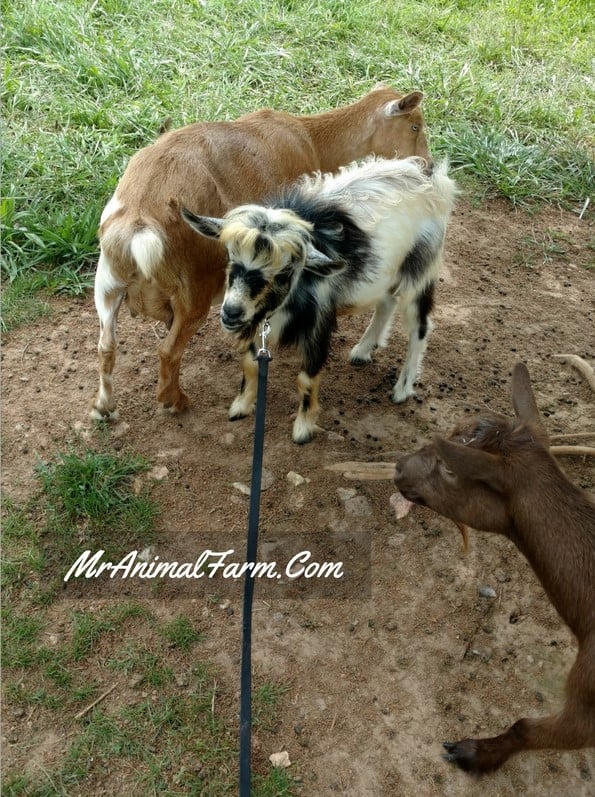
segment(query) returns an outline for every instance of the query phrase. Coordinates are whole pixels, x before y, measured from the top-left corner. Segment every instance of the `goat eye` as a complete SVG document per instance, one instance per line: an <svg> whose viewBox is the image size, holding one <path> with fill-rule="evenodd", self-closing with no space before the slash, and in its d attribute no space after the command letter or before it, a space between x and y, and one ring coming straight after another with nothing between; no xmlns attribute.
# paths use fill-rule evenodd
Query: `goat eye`
<svg viewBox="0 0 595 797"><path fill-rule="evenodd" d="M411 125L412 132L418 132L420 128L419 125L415 124Z"/></svg>

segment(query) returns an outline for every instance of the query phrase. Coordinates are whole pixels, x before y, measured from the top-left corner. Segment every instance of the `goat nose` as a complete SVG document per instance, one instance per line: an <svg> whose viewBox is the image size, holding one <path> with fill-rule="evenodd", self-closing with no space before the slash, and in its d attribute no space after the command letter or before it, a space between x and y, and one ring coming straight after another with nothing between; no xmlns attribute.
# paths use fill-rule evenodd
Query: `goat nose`
<svg viewBox="0 0 595 797"><path fill-rule="evenodd" d="M238 324L241 320L243 311L241 306L235 305L224 304L221 309L221 321L226 326L233 326Z"/></svg>

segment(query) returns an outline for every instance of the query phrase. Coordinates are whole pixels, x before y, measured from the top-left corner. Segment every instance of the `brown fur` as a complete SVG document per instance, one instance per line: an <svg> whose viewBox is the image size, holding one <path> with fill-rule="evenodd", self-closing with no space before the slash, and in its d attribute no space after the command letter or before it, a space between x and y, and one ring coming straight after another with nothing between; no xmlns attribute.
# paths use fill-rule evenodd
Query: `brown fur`
<svg viewBox="0 0 595 797"><path fill-rule="evenodd" d="M97 418L113 418L115 407L111 378L115 360L117 311L124 296L132 313L164 321L170 330L159 347L160 373L157 398L174 412L186 408L190 401L179 385L179 364L187 342L204 321L212 303L220 298L224 286L226 258L222 244L199 237L183 220L178 209L182 205L195 213L220 217L234 206L259 200L304 173L320 170L333 171L357 158L372 154L389 157L417 155L430 160L424 129L420 92L403 95L388 87L377 87L356 103L318 115L301 117L271 110L260 110L229 122L198 123L166 133L132 158L113 196L122 206L104 218L99 231L104 276L96 279L96 304L102 310L100 343L100 389L91 414ZM129 253L133 234L151 229L163 242L164 255L147 276ZM384 110L390 102L395 114L387 116ZM104 278L107 272L116 282L115 288Z"/></svg>
<svg viewBox="0 0 595 797"><path fill-rule="evenodd" d="M595 504L563 474L548 450L548 437L540 422L526 367L520 362L513 371L513 403L516 418L512 421L497 415L482 416L459 425L448 440L439 437L430 445L411 455L399 458L396 467L395 483L405 497L476 529L504 534L514 542L530 563L557 611L577 638L579 651L566 683L566 702L560 714L540 719L520 719L504 734L488 739L470 739L445 744L446 758L466 770L478 774L499 768L512 754L529 749L576 749L595 746Z"/></svg>

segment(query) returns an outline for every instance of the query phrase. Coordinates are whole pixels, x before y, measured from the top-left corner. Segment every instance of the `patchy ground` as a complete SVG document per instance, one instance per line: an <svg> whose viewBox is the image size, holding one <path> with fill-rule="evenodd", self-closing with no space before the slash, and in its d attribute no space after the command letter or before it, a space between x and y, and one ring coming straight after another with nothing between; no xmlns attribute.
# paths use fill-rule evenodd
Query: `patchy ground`
<svg viewBox="0 0 595 797"><path fill-rule="evenodd" d="M523 715L545 715L557 710L576 648L525 561L508 541L472 532L468 555L453 524L420 509L397 523L389 505L391 482L349 482L323 465L343 460L389 459L394 449L411 450L437 431L447 431L462 414L484 406L509 413L510 370L517 359L526 360L548 431L580 433L594 428L593 396L579 373L553 358L556 353L573 353L595 362L595 282L592 220L551 211L533 217L496 202L475 210L462 201L453 217L431 339L417 400L396 408L387 397L406 344L397 324L391 344L367 367L355 370L345 360L368 319L345 319L321 385L321 433L306 447L295 447L290 438L295 395L296 358L290 353L277 353L270 366L265 455L266 478L261 507L262 554L279 560L277 542L298 552L316 540L325 559L352 557L350 575L333 598L318 586L256 585L254 621L254 681L287 684L275 732L255 739L258 759L286 749L305 796L406 797L410 795L578 797L595 792L595 752L525 754L481 782L474 781L442 761L440 741L499 732ZM130 318L124 309L120 322L120 352L114 377L121 420L109 432L112 446L141 453L168 473L152 490L162 509L156 555L192 562L205 548L235 549L237 561L243 559L248 500L232 484L250 481L253 421L229 423L225 414L239 384L239 367L219 327L216 311L188 348L181 379L194 401L192 410L180 418L161 413L155 403L157 326ZM18 501L31 493L35 458L49 459L78 435L94 437L87 407L96 388L97 323L91 298L79 301L52 301L53 316L10 334L3 351L3 491ZM241 625L240 589L227 581L171 585L157 598L138 589L161 617L187 612L207 635L200 649L207 652L222 684L233 697L238 684ZM4 719L4 767L51 768L70 730L71 716L47 728L37 715ZM78 582L64 600L63 611L100 605L103 598L95 585ZM595 493L593 462L565 459L562 464L574 481ZM114 794L113 780L86 784L84 795ZM135 695L116 688L102 703L106 711ZM295 487L285 476L291 470L310 480ZM480 597L479 586L493 587L496 598ZM348 501L343 489L354 489L356 500ZM59 626L61 602L52 608Z"/></svg>

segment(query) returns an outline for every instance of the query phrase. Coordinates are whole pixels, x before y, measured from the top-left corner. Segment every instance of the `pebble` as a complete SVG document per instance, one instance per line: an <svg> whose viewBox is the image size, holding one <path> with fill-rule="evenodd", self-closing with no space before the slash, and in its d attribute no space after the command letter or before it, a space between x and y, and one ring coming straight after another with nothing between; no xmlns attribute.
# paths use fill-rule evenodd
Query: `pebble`
<svg viewBox="0 0 595 797"><path fill-rule="evenodd" d="M406 539L406 535L400 533L391 536L388 540L388 545L391 547L396 547L401 545Z"/></svg>
<svg viewBox="0 0 595 797"><path fill-rule="evenodd" d="M492 655L492 650L489 648L476 647L470 649L468 655L471 657L475 657L479 658L482 662L486 663L491 659Z"/></svg>
<svg viewBox="0 0 595 797"><path fill-rule="evenodd" d="M144 562L148 562L155 557L155 546L149 546L140 552L137 557L139 561Z"/></svg>
<svg viewBox="0 0 595 797"><path fill-rule="evenodd" d="M494 576L498 582L503 583L509 582L511 580L509 575L504 572L504 571L500 569L496 569L494 572Z"/></svg>
<svg viewBox="0 0 595 797"><path fill-rule="evenodd" d="M337 493L341 502L344 503L353 498L357 495L357 491L352 488L345 488L339 487L341 488L337 488Z"/></svg>
<svg viewBox="0 0 595 797"><path fill-rule="evenodd" d="M478 591L481 597L490 598L494 598L498 595L492 587L482 585L478 587Z"/></svg>
<svg viewBox="0 0 595 797"><path fill-rule="evenodd" d="M310 483L310 479L302 476L294 471L290 471L286 474L286 478L290 483L293 487L297 487L306 483Z"/></svg>
<svg viewBox="0 0 595 797"><path fill-rule="evenodd" d="M147 477L155 481L162 481L166 479L169 474L169 469L165 466L156 466L148 472Z"/></svg>
<svg viewBox="0 0 595 797"><path fill-rule="evenodd" d="M355 517L369 517L372 513L368 500L363 496L355 496L345 502L345 510L348 515Z"/></svg>
<svg viewBox="0 0 595 797"><path fill-rule="evenodd" d="M268 469L263 467L261 477L261 491L267 490L271 487L275 480L274 474Z"/></svg>
<svg viewBox="0 0 595 797"><path fill-rule="evenodd" d="M275 481L275 477L273 473L265 468L263 468L261 478L261 492L269 489ZM250 496L251 488L247 484L239 482L233 482L232 487L243 495Z"/></svg>

